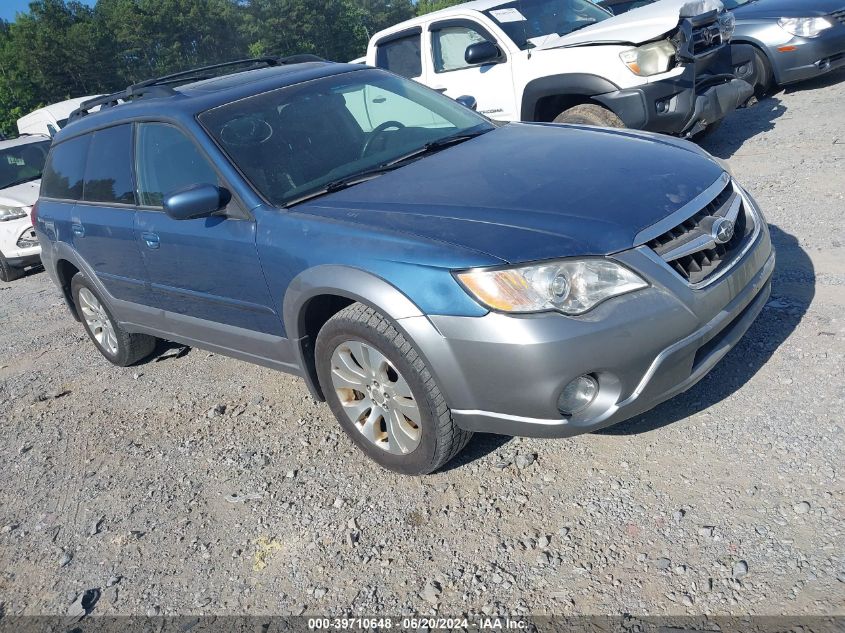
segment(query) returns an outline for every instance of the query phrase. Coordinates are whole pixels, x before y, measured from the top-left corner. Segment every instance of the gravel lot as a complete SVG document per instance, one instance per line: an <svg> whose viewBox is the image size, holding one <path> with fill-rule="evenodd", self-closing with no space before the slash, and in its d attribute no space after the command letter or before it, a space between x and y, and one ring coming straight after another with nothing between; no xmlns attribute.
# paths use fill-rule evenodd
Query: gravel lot
<svg viewBox="0 0 845 633"><path fill-rule="evenodd" d="M563 440L528 440L479 435L447 470L425 478L396 477L363 458L339 430L325 405L314 402L298 379L202 351L163 346L155 359L134 368L114 368L98 355L43 272L0 287L0 614L67 614L86 589L100 589L93 614L278 614L526 613L539 614L845 614L845 488L843 482L845 383L845 73L841 73L783 92L731 117L704 145L730 165L766 211L779 256L772 299L741 344L698 386L644 416L600 433Z"/></svg>

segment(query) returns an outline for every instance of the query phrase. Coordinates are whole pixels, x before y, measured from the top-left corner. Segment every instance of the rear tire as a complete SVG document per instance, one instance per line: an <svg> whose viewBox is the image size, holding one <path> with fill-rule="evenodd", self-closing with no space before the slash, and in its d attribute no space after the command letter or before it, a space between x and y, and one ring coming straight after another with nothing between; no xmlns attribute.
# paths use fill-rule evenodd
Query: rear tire
<svg viewBox="0 0 845 633"><path fill-rule="evenodd" d="M419 475L431 473L453 458L468 442L473 434L458 427L429 369L410 341L384 316L369 306L355 303L342 310L327 321L317 336L315 353L316 367L321 388L333 413L345 432L364 453L383 467L402 474Z"/></svg>
<svg viewBox="0 0 845 633"><path fill-rule="evenodd" d="M13 267L9 264L5 257L0 252L0 280L7 282L15 281L16 280L23 276L24 271L22 269Z"/></svg>
<svg viewBox="0 0 845 633"><path fill-rule="evenodd" d="M149 356L155 348L158 339L152 336L126 332L113 317L100 295L89 281L80 273L76 273L71 281L71 292L77 312L86 332L102 355L113 364L123 367L129 366Z"/></svg>
<svg viewBox="0 0 845 633"><path fill-rule="evenodd" d="M562 112L554 119L554 123L562 123L616 128L624 128L625 124L618 116L609 110L601 106L594 104L580 104L567 109Z"/></svg>

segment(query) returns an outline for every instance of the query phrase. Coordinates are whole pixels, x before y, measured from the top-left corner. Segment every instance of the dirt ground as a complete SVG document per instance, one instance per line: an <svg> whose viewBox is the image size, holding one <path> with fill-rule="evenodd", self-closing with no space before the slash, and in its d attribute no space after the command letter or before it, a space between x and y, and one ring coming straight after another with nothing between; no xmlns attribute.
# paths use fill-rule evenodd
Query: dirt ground
<svg viewBox="0 0 845 633"><path fill-rule="evenodd" d="M43 272L0 288L0 614L67 614L87 589L100 590L92 614L444 614L845 614L845 497L843 493L845 381L845 72L777 93L751 109L736 112L703 146L727 161L767 214L778 253L772 299L742 342L695 388L640 417L603 432L564 440L530 440L477 435L463 454L443 471L422 479L392 475L363 458L340 431L326 405L314 402L298 379L199 350L162 346L157 357L130 369L112 368L94 349Z"/></svg>

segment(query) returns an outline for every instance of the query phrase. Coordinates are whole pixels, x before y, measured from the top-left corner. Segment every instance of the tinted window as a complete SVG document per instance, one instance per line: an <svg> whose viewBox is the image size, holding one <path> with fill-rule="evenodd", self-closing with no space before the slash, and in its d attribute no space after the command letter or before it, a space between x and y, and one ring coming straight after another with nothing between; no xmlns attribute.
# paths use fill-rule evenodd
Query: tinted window
<svg viewBox="0 0 845 633"><path fill-rule="evenodd" d="M52 148L42 179L42 195L51 198L77 200L81 199L83 191L83 176L91 135L85 135L62 143Z"/></svg>
<svg viewBox="0 0 845 633"><path fill-rule="evenodd" d="M411 78L419 77L422 73L421 62L421 36L417 33L378 45L376 62L377 66L406 77Z"/></svg>
<svg viewBox="0 0 845 633"><path fill-rule="evenodd" d="M161 206L165 195L197 184L209 184L220 185L219 180L214 170L193 142L178 129L170 125L154 123L139 124L136 148L136 169L138 184L139 203L144 206Z"/></svg>
<svg viewBox="0 0 845 633"><path fill-rule="evenodd" d="M134 204L135 200L131 171L131 151L132 131L130 125L122 125L95 132L91 139L85 173L83 200L91 202L112 202Z"/></svg>
<svg viewBox="0 0 845 633"><path fill-rule="evenodd" d="M465 53L467 48L472 45L486 40L487 39L476 30L466 26L452 26L442 28L432 33L434 65L436 72L443 72L465 68L471 66L465 60Z"/></svg>
<svg viewBox="0 0 845 633"><path fill-rule="evenodd" d="M41 178L45 162L50 145L50 141L45 141L11 147L0 151L0 190L19 184Z"/></svg>

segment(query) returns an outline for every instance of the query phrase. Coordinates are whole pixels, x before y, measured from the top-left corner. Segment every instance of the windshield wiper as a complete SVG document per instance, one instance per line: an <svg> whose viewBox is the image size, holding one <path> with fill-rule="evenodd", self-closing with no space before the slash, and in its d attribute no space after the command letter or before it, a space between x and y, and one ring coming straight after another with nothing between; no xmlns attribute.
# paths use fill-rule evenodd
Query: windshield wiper
<svg viewBox="0 0 845 633"><path fill-rule="evenodd" d="M330 182L318 189L295 198L285 203L283 208L289 208L311 199L339 191L360 183L365 182L385 173L392 171L406 165L408 162L423 156L476 137L489 131L488 129L464 132L428 142L422 147L390 161Z"/></svg>

